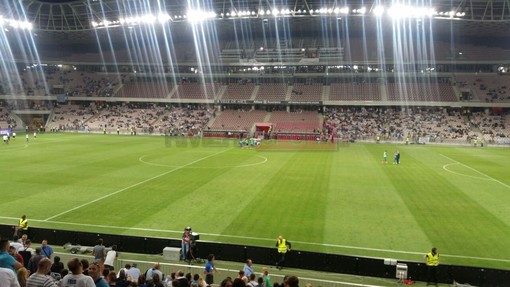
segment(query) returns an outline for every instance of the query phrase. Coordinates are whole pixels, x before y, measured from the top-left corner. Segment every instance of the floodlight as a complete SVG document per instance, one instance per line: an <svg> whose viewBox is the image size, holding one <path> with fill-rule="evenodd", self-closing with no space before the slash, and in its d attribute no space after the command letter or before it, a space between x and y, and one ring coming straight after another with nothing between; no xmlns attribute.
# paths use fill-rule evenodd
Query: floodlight
<svg viewBox="0 0 510 287"><path fill-rule="evenodd" d="M171 19L170 15L165 13L159 13L157 19L159 23L163 24L167 22Z"/></svg>
<svg viewBox="0 0 510 287"><path fill-rule="evenodd" d="M189 10L185 16L184 14L184 18L187 18L190 23L197 23L214 18L216 17L216 13L212 12L208 12L200 10Z"/></svg>
<svg viewBox="0 0 510 287"><path fill-rule="evenodd" d="M378 17L382 16L385 10L386 9L382 6L376 6L373 10L373 14Z"/></svg>
<svg viewBox="0 0 510 287"><path fill-rule="evenodd" d="M358 13L363 14L367 13L366 12L366 7L361 7L363 8L358 9Z"/></svg>

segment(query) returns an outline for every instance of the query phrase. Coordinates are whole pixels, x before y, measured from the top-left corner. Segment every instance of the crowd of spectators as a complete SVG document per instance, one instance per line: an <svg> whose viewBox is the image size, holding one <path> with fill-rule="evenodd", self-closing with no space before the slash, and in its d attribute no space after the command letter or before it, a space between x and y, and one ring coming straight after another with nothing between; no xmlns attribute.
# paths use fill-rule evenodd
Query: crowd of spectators
<svg viewBox="0 0 510 287"><path fill-rule="evenodd" d="M469 115L469 124L474 128L478 129L482 136L483 140L490 142L494 142L496 138L505 138L510 137L510 115L508 112L504 113L499 113L475 112Z"/></svg>
<svg viewBox="0 0 510 287"><path fill-rule="evenodd" d="M411 141L416 141L421 137L430 137L431 141L441 142L446 139L458 139L467 140L475 133L464 118L460 109L453 109L429 107L384 108L370 107L349 107L345 108L329 108L325 114L325 119L323 125L323 132L347 141L374 139L378 136L384 140L403 140L409 137Z"/></svg>
<svg viewBox="0 0 510 287"><path fill-rule="evenodd" d="M156 263L146 270L138 268L137 263L127 264L118 270L114 263L108 261L108 255L112 252L117 256L113 245L109 251L105 248L100 238L98 245L93 247L93 254L94 258L90 261L85 258L80 259L76 257L70 259L64 264L49 244L47 240L43 240L40 246L34 248L26 233L20 238L15 234L11 241L4 238L0 241L0 283L10 283L1 286L10 286L31 287L35 286L54 287L70 287L74 286L95 287L117 286L124 287L205 287L213 286L228 287L299 287L299 279L295 276L285 276L282 284L277 283L271 284L270 276L267 268L263 268L261 274L257 276L253 269L253 263L249 258L241 270L233 277L228 276L220 281L214 281L212 274L217 273L216 269L207 272L209 261L204 270L205 277L202 272L193 274L179 270L170 274L164 274L160 263ZM208 260L214 259L214 255L210 255Z"/></svg>
<svg viewBox="0 0 510 287"><path fill-rule="evenodd" d="M78 105L67 105L57 106L54 111L54 115L49 124L50 131L57 131L76 130L94 132L132 134L161 134L177 136L192 135L199 135L205 129L211 118L215 116L214 108L204 105L194 105L190 104L182 106L178 105L147 103L85 103Z"/></svg>
<svg viewBox="0 0 510 287"><path fill-rule="evenodd" d="M0 129L15 128L16 128L17 124L15 119L13 118L8 109L4 107L0 107Z"/></svg>

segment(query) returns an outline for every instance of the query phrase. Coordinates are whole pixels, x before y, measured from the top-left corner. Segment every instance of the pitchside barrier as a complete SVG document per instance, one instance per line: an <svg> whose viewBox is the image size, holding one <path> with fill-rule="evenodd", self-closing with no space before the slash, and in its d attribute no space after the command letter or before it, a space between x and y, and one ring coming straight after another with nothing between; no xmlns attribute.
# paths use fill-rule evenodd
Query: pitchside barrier
<svg viewBox="0 0 510 287"><path fill-rule="evenodd" d="M285 267L355 275L388 278L397 278L396 262L407 265L407 278L416 281L427 281L426 265L422 262L398 261L379 258L375 258L303 251L294 249L286 255ZM147 254L162 254L166 247L181 248L181 240L177 239L109 234L38 228L30 227L29 234L32 242L38 243L45 239L52 245L63 245L67 243L84 246L93 246L97 244L97 239L102 238L108 247L116 243L118 251L125 252ZM272 246L264 247L222 243L198 240L195 251L195 258L207 258L207 254L215 254L216 258L223 261L242 262L249 258L259 265L274 265L277 258L276 248ZM468 283L475 286L486 286L490 287L509 286L510 278L510 270L450 265L441 264L439 268L439 279L440 283L452 284L454 282ZM14 230L12 225L0 225L0 236L11 240ZM396 264L387 264L392 261Z"/></svg>

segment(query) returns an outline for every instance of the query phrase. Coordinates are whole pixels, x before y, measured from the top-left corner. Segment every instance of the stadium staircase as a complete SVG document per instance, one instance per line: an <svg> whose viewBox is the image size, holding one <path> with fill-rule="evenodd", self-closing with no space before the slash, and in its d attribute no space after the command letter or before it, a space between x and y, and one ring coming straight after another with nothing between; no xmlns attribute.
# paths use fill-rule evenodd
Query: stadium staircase
<svg viewBox="0 0 510 287"><path fill-rule="evenodd" d="M255 99L257 96L259 91L260 85L256 85L254 88L254 89L251 96L250 100L255 100Z"/></svg>
<svg viewBox="0 0 510 287"><path fill-rule="evenodd" d="M219 90L216 96L216 98L217 100L221 100L227 89L227 85L221 85Z"/></svg>
<svg viewBox="0 0 510 287"><path fill-rule="evenodd" d="M321 97L322 101L326 101L329 100L330 92L330 86L328 85L323 85L322 91L322 95Z"/></svg>
<svg viewBox="0 0 510 287"><path fill-rule="evenodd" d="M291 97L293 89L294 86L292 85L293 86L288 86L287 91L285 97L285 101L290 101L291 99Z"/></svg>

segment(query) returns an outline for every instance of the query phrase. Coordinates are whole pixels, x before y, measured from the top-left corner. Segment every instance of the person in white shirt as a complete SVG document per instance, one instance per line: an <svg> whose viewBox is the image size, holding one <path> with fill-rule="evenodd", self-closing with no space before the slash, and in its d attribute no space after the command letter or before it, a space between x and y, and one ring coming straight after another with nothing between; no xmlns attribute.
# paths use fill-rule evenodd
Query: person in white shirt
<svg viewBox="0 0 510 287"><path fill-rule="evenodd" d="M83 266L78 258L72 258L67 264L68 269L72 273L70 273L63 278L61 282L61 287L95 287L95 284L92 278L83 274Z"/></svg>
<svg viewBox="0 0 510 287"><path fill-rule="evenodd" d="M14 273L11 269L7 268L4 268L0 267L0 287L20 287L20 286L16 277Z"/></svg>
<svg viewBox="0 0 510 287"><path fill-rule="evenodd" d="M104 267L110 269L108 270L112 271L115 269L114 264L115 260L118 256L117 250L116 252L117 247L116 245L112 245L111 250L107 252L106 257L104 264Z"/></svg>
<svg viewBox="0 0 510 287"><path fill-rule="evenodd" d="M139 277L140 277L141 272L140 269L137 268L137 264L135 263L133 263L131 267L132 268L127 268L126 272L126 276L128 277L131 276L132 280L132 281L137 282Z"/></svg>

